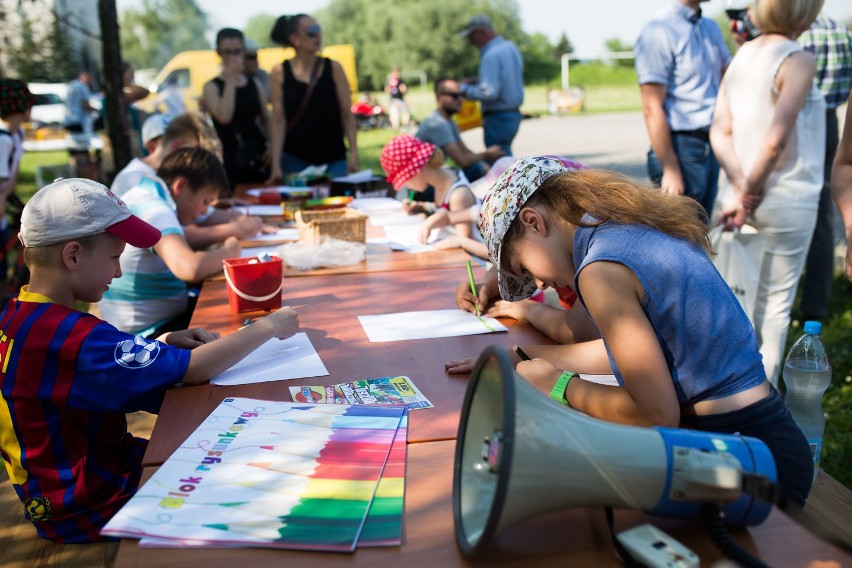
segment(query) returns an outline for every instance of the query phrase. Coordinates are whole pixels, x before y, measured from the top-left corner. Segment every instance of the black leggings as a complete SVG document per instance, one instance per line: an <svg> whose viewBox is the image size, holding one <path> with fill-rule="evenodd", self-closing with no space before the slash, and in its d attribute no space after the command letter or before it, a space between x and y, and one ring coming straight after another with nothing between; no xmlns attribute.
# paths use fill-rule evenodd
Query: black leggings
<svg viewBox="0 0 852 568"><path fill-rule="evenodd" d="M783 496L790 502L803 506L813 480L813 460L811 451L806 438L794 421L776 389L772 387L771 393L767 398L741 409L723 414L702 416L682 415L681 426L699 430L747 436L759 439L765 443L774 457L777 473L777 478Z"/></svg>

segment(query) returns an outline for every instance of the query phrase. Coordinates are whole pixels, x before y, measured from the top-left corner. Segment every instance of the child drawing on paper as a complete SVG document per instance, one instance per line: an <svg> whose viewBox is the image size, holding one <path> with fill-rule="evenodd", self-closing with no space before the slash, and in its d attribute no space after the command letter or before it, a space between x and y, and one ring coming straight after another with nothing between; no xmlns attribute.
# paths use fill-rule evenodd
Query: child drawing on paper
<svg viewBox="0 0 852 568"><path fill-rule="evenodd" d="M32 522L41 537L59 542L78 543L104 540L99 530L137 491L147 441L128 434L125 413L139 411L157 412L166 390L175 384L201 384L230 367L269 339L290 337L298 328L297 314L285 307L226 337L199 329L174 331L151 340L120 331L112 325L75 307L79 302L98 303L114 279L122 275L119 260L127 244L148 249L162 238L159 230L131 213L125 204L101 184L85 179L61 179L39 190L23 209L19 237L24 246L24 258L31 272L30 283L0 311L0 450L9 476L22 502L22 513Z"/></svg>
<svg viewBox="0 0 852 568"><path fill-rule="evenodd" d="M699 204L689 198L666 194L610 172L573 169L551 157L522 158L502 175L483 199L478 224L498 273L498 287L504 300L517 301L528 297L538 288L571 286L601 333L596 340L563 345L522 347L535 359L518 363L517 370L528 381L572 407L598 418L633 425L685 426L705 430L747 435L763 440L775 456L782 492L793 502L803 503L810 487L812 472L809 446L764 372L754 331L735 296L712 265L705 221ZM591 374L614 373L619 386L602 385L582 380L561 380L564 369ZM447 362L449 372L470 371L470 360ZM551 392L557 382L562 392Z"/></svg>

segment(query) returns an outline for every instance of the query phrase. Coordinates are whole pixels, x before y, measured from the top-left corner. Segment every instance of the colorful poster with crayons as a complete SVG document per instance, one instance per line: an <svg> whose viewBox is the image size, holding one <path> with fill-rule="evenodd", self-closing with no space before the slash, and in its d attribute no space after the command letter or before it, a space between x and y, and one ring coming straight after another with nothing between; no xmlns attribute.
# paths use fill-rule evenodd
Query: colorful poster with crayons
<svg viewBox="0 0 852 568"><path fill-rule="evenodd" d="M394 543L393 524L399 525L401 478L399 466L389 472L386 485L380 487L379 481L385 469L395 439L404 440L404 406L318 405L226 398L105 527L102 534L110 536L153 539L212 546L253 546L313 550L353 551L361 535L372 504L386 506L377 508L367 544L377 545Z"/></svg>
<svg viewBox="0 0 852 568"><path fill-rule="evenodd" d="M432 403L425 397L408 377L402 376L352 381L347 383L321 386L301 386L289 387L292 399L296 402L310 402L318 404L391 404L406 405L410 410L428 408L433 408Z"/></svg>

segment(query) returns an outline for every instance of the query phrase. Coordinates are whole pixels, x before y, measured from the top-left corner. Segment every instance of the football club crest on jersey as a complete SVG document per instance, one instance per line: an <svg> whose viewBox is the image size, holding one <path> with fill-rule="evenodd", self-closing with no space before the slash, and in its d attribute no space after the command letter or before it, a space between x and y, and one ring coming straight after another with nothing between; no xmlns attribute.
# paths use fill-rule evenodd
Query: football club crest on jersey
<svg viewBox="0 0 852 568"><path fill-rule="evenodd" d="M157 357L160 351L159 342L147 340L137 335L136 337L119 342L116 346L114 357L116 362L126 368L142 368L151 364Z"/></svg>
<svg viewBox="0 0 852 568"><path fill-rule="evenodd" d="M28 498L24 503L27 518L34 522L39 522L49 520L52 515L52 509L49 498L44 497L36 497L32 498Z"/></svg>

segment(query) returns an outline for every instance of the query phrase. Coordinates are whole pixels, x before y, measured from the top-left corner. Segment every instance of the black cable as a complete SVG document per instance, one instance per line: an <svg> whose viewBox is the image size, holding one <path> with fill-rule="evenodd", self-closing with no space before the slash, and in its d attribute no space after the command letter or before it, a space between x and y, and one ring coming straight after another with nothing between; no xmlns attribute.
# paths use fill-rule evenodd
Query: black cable
<svg viewBox="0 0 852 568"><path fill-rule="evenodd" d="M728 558L738 563L745 568L768 568L768 566L740 546L733 538L728 531L725 525L721 509L718 505L712 504L707 504L702 509L702 514L706 528L712 540L719 550Z"/></svg>

